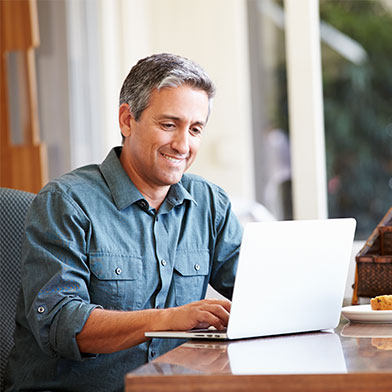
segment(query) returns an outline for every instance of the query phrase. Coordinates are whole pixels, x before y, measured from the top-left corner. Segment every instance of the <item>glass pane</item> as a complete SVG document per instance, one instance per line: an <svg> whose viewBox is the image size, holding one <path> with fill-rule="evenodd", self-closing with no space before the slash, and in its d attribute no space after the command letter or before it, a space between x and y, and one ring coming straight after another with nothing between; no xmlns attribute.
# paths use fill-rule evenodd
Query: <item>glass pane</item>
<svg viewBox="0 0 392 392"><path fill-rule="evenodd" d="M28 102L26 98L27 93L26 66L24 53L21 51L12 51L7 53L7 61L8 93L9 117L11 143L14 145L19 145L24 144L24 127L29 120L28 106Z"/></svg>
<svg viewBox="0 0 392 392"><path fill-rule="evenodd" d="M365 240L392 205L392 74L391 70L392 38L392 0L371 1L343 0L320 0L320 6L323 76L324 106L326 140L329 217L354 217L358 220L357 239Z"/></svg>
<svg viewBox="0 0 392 392"><path fill-rule="evenodd" d="M254 143L256 195L257 201L266 206L278 220L292 219L291 172L289 140L287 93L286 82L286 68L285 45L284 18L283 2L270 0L248 0L249 35L252 104Z"/></svg>

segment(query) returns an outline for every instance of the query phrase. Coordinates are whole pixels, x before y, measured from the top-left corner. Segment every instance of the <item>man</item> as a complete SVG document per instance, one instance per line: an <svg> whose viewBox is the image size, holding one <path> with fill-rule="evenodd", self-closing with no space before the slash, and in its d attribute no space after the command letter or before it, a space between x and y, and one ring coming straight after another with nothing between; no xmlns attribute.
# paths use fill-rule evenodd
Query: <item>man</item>
<svg viewBox="0 0 392 392"><path fill-rule="evenodd" d="M189 60L175 55L161 54L142 59L132 68L123 85L120 95L119 121L124 145L112 150L102 164L83 167L49 183L36 197L28 213L22 259L22 289L18 304L15 348L10 356L8 376L9 390L122 391L125 373L176 346L179 341L157 339L147 340L143 333L154 330L181 330L210 325L220 329L227 325L231 302L224 300L203 300L208 282L227 298L231 297L242 232L239 223L231 211L230 202L222 189L194 175L184 174L196 157L209 114L214 85L201 68Z"/></svg>

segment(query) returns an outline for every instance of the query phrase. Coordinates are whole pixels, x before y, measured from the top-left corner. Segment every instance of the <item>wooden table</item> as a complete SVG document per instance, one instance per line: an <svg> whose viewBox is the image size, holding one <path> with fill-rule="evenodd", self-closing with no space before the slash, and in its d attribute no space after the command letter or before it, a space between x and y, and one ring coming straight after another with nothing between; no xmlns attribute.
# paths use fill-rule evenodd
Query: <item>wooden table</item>
<svg viewBox="0 0 392 392"><path fill-rule="evenodd" d="M261 338L227 342L191 340L162 356L126 375L126 392L147 391L151 392L180 391L216 392L243 391L296 391L300 392L337 391L353 392L368 391L392 391L392 324L352 324L342 320L338 328L330 331Z"/></svg>

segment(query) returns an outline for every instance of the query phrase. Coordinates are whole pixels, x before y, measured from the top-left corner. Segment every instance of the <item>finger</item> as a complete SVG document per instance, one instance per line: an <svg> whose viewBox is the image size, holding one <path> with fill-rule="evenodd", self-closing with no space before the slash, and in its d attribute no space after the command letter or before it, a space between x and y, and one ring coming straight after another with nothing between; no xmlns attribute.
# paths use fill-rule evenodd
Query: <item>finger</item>
<svg viewBox="0 0 392 392"><path fill-rule="evenodd" d="M194 328L205 328L211 325L218 329L221 329L227 326L231 304L229 300L205 299L191 303L175 308L171 308L170 311L174 315L171 319L173 323L170 327L172 329L177 329L184 330Z"/></svg>
<svg viewBox="0 0 392 392"><path fill-rule="evenodd" d="M205 329L209 327L210 325L206 322L199 322L196 326L195 328L200 329Z"/></svg>
<svg viewBox="0 0 392 392"><path fill-rule="evenodd" d="M221 319L210 312L208 311L201 311L199 315L199 321L200 319L202 323L206 323L210 326L214 326L217 330L221 330L221 329L225 328L225 326Z"/></svg>
<svg viewBox="0 0 392 392"><path fill-rule="evenodd" d="M217 304L222 306L229 312L230 312L231 306L231 301L223 299L207 299L208 303L213 304Z"/></svg>
<svg viewBox="0 0 392 392"><path fill-rule="evenodd" d="M202 321L206 321L218 329L221 329L226 327L228 323L229 317L229 313L224 307L219 304L205 304L201 309L203 317Z"/></svg>
<svg viewBox="0 0 392 392"><path fill-rule="evenodd" d="M213 303L215 304L210 304L206 305L203 309L209 312L220 319L223 325L226 326L228 322L230 313L227 309L220 304L217 304Z"/></svg>

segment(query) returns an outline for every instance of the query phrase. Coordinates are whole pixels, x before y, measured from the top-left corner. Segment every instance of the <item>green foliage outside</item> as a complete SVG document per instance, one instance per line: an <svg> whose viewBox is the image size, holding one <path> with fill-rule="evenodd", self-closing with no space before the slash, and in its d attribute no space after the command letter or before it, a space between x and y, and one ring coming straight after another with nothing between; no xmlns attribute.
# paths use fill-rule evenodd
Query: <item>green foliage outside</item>
<svg viewBox="0 0 392 392"><path fill-rule="evenodd" d="M377 224L392 205L392 3L389 9L383 1L340 1L320 1L320 18L362 45L369 57L362 64L356 65L348 61L324 45L322 46L323 64L323 84L327 163L329 217L353 216L358 220L357 239L366 239Z"/></svg>

